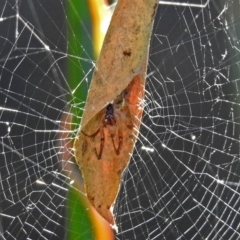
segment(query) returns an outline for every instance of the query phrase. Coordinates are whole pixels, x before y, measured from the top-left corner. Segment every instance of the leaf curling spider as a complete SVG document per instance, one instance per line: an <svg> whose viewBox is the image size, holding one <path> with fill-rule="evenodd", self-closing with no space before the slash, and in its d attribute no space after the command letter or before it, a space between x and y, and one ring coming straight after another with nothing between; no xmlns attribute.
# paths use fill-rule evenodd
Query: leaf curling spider
<svg viewBox="0 0 240 240"><path fill-rule="evenodd" d="M81 131L84 135L88 137L93 138L99 134L100 132L100 149L98 153L96 147L95 148L95 153L97 157L98 161L99 160L101 159L105 143L105 139L104 128L106 128L108 126L115 126L117 125L117 121L115 115L114 105L111 103L107 105L105 109L105 113L101 119L101 121L99 129L92 134L86 134L85 132ZM117 147L116 147L114 139L115 134L110 134L111 140L112 138L112 142L116 155L119 155L122 147L123 139L122 133L120 129L118 129L118 136L119 142Z"/></svg>

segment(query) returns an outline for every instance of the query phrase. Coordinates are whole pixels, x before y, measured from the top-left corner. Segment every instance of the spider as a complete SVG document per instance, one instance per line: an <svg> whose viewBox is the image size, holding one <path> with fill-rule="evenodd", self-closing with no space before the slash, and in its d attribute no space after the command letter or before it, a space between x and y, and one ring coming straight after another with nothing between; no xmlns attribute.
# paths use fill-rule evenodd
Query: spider
<svg viewBox="0 0 240 240"><path fill-rule="evenodd" d="M106 128L108 126L115 126L117 123L116 118L114 114L114 107L112 103L111 103L106 106L106 109L105 114L102 118L101 121L101 125L99 129L95 132L92 134L87 134L82 131L81 131L84 135L88 137L93 138L99 134L100 132L100 149L98 153L96 147L95 149L95 153L99 161L101 159L103 150L104 149L105 139L104 128ZM112 142L116 155L119 155L120 153L123 141L122 131L118 130L118 134L119 142L117 148L114 141L114 134L110 134L112 141Z"/></svg>

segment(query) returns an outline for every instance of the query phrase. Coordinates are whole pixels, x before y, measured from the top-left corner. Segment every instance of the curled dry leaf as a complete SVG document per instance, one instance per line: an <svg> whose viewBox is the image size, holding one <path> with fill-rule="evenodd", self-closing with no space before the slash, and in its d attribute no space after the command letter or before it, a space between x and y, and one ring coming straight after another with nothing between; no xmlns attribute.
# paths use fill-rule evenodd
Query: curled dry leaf
<svg viewBox="0 0 240 240"><path fill-rule="evenodd" d="M115 223L111 209L117 196L119 190L122 174L128 164L137 138L142 116L146 73L149 50L149 45L153 23L158 2L157 0L119 0L115 10L107 33L104 41L101 53L98 59L88 95L85 109L81 124L74 143L75 157L83 175L87 197L91 203L95 208L110 224L114 225Z"/></svg>

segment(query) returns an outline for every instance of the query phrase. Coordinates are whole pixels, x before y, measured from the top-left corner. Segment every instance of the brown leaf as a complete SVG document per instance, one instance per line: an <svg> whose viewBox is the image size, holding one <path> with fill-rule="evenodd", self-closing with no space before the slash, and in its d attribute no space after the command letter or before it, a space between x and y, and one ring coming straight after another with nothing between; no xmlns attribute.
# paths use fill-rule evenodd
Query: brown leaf
<svg viewBox="0 0 240 240"><path fill-rule="evenodd" d="M91 84L82 121L74 145L76 161L79 165L83 175L87 195L90 202L95 208L110 224L114 225L115 223L112 213L110 209L116 198L119 190L122 174L128 164L137 138L142 116L147 62L148 61L149 41L151 34L153 22L158 1L154 0L119 0L117 5L107 34L105 38L101 53L96 65L96 69Z"/></svg>

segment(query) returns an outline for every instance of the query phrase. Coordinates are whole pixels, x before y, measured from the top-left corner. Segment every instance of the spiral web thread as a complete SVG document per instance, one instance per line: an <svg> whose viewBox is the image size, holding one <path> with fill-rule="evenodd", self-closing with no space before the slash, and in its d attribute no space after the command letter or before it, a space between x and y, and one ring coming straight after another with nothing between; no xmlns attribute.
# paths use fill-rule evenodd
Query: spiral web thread
<svg viewBox="0 0 240 240"><path fill-rule="evenodd" d="M240 117L239 76L240 2L235 0L205 1L198 0L181 4L163 4L159 6L152 38L142 126L129 168L125 171L120 192L114 210L118 227L117 239L240 239L240 202L239 125ZM75 117L85 104L76 104L72 98L75 90L70 88L64 67L65 61L70 58L77 58L80 66L84 63L88 64L89 70L76 88L80 88L83 83L89 84L89 78L94 68L94 63L82 45L82 56L73 56L67 53L69 47L66 28L72 25L66 14L63 1L23 1L3 0L0 4L0 129L1 144L0 159L1 192L0 196L1 208L0 214L1 226L0 231L2 239L62 239L69 231L64 223L68 217L65 213L66 195L73 182L71 169L67 165L74 166L72 159L73 150L66 147L72 141L78 126L69 120L68 127L62 116L69 114ZM84 24L79 14L79 21ZM86 38L90 38L86 30Z"/></svg>

